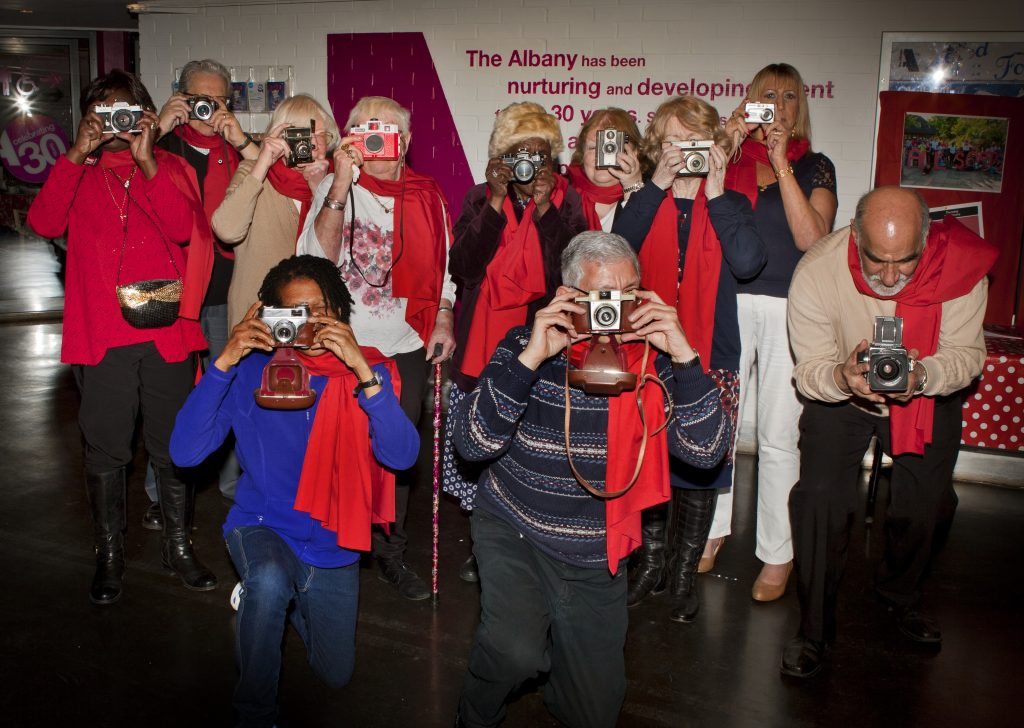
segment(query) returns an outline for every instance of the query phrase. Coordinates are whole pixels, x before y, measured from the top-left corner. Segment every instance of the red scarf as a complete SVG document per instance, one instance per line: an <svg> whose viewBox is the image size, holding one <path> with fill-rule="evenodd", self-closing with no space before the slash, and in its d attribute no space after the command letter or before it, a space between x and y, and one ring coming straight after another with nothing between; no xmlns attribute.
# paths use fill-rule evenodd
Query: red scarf
<svg viewBox="0 0 1024 728"><path fill-rule="evenodd" d="M486 365L500 342L511 328L525 324L529 304L545 296L547 290L543 256L539 237L534 224L535 202L531 199L521 217L517 222L511 198L507 195L502 208L506 221L499 247L488 267L480 289L465 347L461 370L464 375L476 378ZM551 194L551 204L558 209L562 205L569 182L562 175L555 174L555 190Z"/></svg>
<svg viewBox="0 0 1024 728"><path fill-rule="evenodd" d="M337 544L342 548L365 551L371 550L371 524L390 524L395 518L394 484L396 476L375 459L370 443L368 419L352 393L358 379L344 363L331 353L313 357L297 351L300 360L312 375L327 376L328 380L320 397L309 439L294 505L295 509L308 513L325 527L337 533ZM400 396L400 381L396 365L374 349L362 348L369 365L384 363L390 373L396 397Z"/></svg>
<svg viewBox="0 0 1024 728"><path fill-rule="evenodd" d="M925 250L911 279L899 293L890 297L881 296L873 291L864 278L859 254L852 230L848 241L848 263L855 286L860 293L876 299L897 301L896 314L904 319L904 345L908 350L917 348L920 359L933 355L938 347L943 303L965 295L990 271L998 256L998 249L972 232L952 216L946 216L942 221L931 224ZM892 455L909 452L923 455L925 445L931 443L933 434L934 399L918 395L906 403L889 403Z"/></svg>
<svg viewBox="0 0 1024 728"><path fill-rule="evenodd" d="M223 201L227 189L240 161L237 151L218 135L205 136L187 124L176 127L174 133L187 144L195 148L209 150L207 156L207 168L203 183L203 206L208 220L212 219L213 214ZM218 242L215 249L222 258L234 259L233 249Z"/></svg>
<svg viewBox="0 0 1024 728"><path fill-rule="evenodd" d="M642 287L659 294L666 303L676 307L682 327L690 344L697 352L705 372L709 369L716 302L722 259L721 245L710 221L705 193L705 182L701 181L699 190L693 202L682 280L678 276L679 261L678 218L679 212L670 189L660 205L639 254Z"/></svg>
<svg viewBox="0 0 1024 728"><path fill-rule="evenodd" d="M299 219L296 235L296 243L304 228L305 220L310 210L313 195L308 183L301 173L296 169L287 167L283 158L270 166L267 175L267 179L278 193L300 202ZM333 160L329 160L329 173L333 173Z"/></svg>
<svg viewBox="0 0 1024 728"><path fill-rule="evenodd" d="M437 315L447 262L447 242L453 239L450 217L445 197L440 187L432 177L420 174L405 165L400 180L382 180L364 172L359 176L358 185L377 195L394 198L393 223L393 248L392 255L396 257L392 274L392 296L407 299L405 319L419 335L425 346L431 336Z"/></svg>
<svg viewBox="0 0 1024 728"><path fill-rule="evenodd" d="M596 209L596 204L613 204L622 200L624 195L621 185L617 183L607 186L600 186L593 183L586 175L581 165L573 164L568 167L568 176L571 183L578 193L582 201L583 210L589 230L602 230L601 219Z"/></svg>
<svg viewBox="0 0 1024 728"><path fill-rule="evenodd" d="M641 513L644 509L669 501L671 493L669 476L667 432L663 431L649 438L641 472L634 486L623 496L606 500L606 531L608 568L612 574L616 573L620 562L642 543ZM608 398L608 445L605 480L606 490L618 490L625 486L633 475L643 435L635 390ZM664 398L660 386L649 384L640 391L649 433L654 431L664 423ZM628 370L639 373L644 348L642 343L621 344L626 355ZM574 365L579 365L584 347L590 343L585 340L573 347L570 356ZM656 352L651 350L646 372L657 378L655 363Z"/></svg>
<svg viewBox="0 0 1024 728"><path fill-rule="evenodd" d="M192 218L192 231L189 244L183 248L186 261L186 268L183 275L183 287L179 308L179 317L198 321L201 307L209 282L213 264L214 235L200 201L198 182L193 168L180 157L155 146L153 152L158 168L167 174L170 180L188 202ZM115 170L120 168L126 170L136 164L129 149L116 152L104 152L100 157L99 166ZM132 195L132 200L146 209L148 216L153 220L159 219L155 212L149 208L148 197ZM120 177L127 178L128 171L118 173ZM169 246L175 246L173 242L167 241Z"/></svg>
<svg viewBox="0 0 1024 728"><path fill-rule="evenodd" d="M759 188L757 182L757 162L771 168L766 145L760 141L749 137L742 143L740 156L738 160L729 165L726 172L725 187L738 191L746 195L755 209ZM806 139L793 139L788 143L787 154L787 159L791 162L801 159L809 150L810 144Z"/></svg>

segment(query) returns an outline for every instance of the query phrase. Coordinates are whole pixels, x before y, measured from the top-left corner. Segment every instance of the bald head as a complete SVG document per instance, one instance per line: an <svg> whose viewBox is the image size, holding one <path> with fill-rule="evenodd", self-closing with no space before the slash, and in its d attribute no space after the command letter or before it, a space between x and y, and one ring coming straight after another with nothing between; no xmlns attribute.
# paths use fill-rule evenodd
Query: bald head
<svg viewBox="0 0 1024 728"><path fill-rule="evenodd" d="M893 295L903 288L913 275L925 247L929 221L927 204L916 192L894 186L879 187L864 195L858 203L853 228L865 278L875 291L883 295Z"/></svg>

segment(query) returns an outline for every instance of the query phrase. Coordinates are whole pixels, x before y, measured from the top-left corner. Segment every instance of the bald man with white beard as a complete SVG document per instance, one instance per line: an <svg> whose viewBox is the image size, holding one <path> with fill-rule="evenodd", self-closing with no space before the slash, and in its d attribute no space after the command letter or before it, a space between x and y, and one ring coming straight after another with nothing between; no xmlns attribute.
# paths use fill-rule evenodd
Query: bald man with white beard
<svg viewBox="0 0 1024 728"><path fill-rule="evenodd" d="M987 275L999 252L952 217L930 224L927 205L917 193L897 187L881 187L860 198L852 225L820 239L798 265L789 292L788 325L796 363L793 379L807 401L800 422L801 477L789 496L801 614L800 631L782 652L781 673L804 679L821 671L836 635L836 604L849 538L850 523L857 506L859 466L873 434L894 461L885 527L886 549L874 583L879 598L892 607L902 634L917 642L939 644L940 628L919 607L929 562L948 532L958 502L951 482L961 435L961 390L979 375L986 355L982 327L987 300ZM870 366L857 356L869 348L877 316L897 316L903 319L903 343L911 359L905 386L893 391L873 391L867 375Z"/></svg>

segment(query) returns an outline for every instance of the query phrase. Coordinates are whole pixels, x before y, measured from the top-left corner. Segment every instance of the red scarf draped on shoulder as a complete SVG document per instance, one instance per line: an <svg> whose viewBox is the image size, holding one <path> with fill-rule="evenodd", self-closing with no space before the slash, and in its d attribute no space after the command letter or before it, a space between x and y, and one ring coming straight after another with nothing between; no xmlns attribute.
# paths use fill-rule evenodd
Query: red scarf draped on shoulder
<svg viewBox="0 0 1024 728"><path fill-rule="evenodd" d="M267 179L278 193L300 202L299 219L296 235L296 243L303 230L306 219L311 207L313 193L301 172L294 168L288 168L283 158L270 166L267 175ZM333 173L333 159L328 159L328 174Z"/></svg>
<svg viewBox="0 0 1024 728"><path fill-rule="evenodd" d="M199 187L195 172L181 157L154 146L153 153L159 170L163 170L177 189L187 199L192 219L192 231L189 244L183 248L187 266L183 273L183 288L179 308L179 317L198 321L212 270L214 251L214 236L200 201ZM113 170L136 165L129 149L117 152L105 152L100 157L99 165ZM145 198L132 197L134 203L144 204ZM119 176L126 179L128 172L118 172ZM171 246L176 244L167 240Z"/></svg>
<svg viewBox="0 0 1024 728"><path fill-rule="evenodd" d="M711 223L707 208L704 180L693 202L682 280L678 277L679 257L678 226L679 212L672 194L668 191L657 212L639 255L642 288L656 292L668 304L676 307L686 337L699 356L704 372L709 369L716 303L722 258L721 245Z"/></svg>
<svg viewBox="0 0 1024 728"><path fill-rule="evenodd" d="M447 242L453 239L451 221L445 197L439 185L433 178L416 172L406 164L398 181L382 180L364 172L359 176L358 185L378 195L395 198L392 251L395 261L392 273L392 293L394 297L407 299L405 319L419 335L425 346L431 336L436 319L447 263Z"/></svg>
<svg viewBox="0 0 1024 728"><path fill-rule="evenodd" d="M726 169L725 188L738 191L746 195L756 210L758 190L756 167L758 163L771 168L767 148L764 143L749 137L742 142L738 160L731 163ZM809 150L810 146L808 140L796 138L790 140L787 149L787 159L791 162L801 159Z"/></svg>
<svg viewBox="0 0 1024 728"><path fill-rule="evenodd" d="M352 393L358 379L343 362L330 353L314 357L297 352L300 360L312 375L329 377L321 393L304 460L294 507L320 521L324 527L337 533L337 544L345 549L367 551L371 548L371 524L389 525L395 519L394 474L376 461L371 448L368 419ZM400 396L400 381L395 363L371 348L361 348L370 366L383 363L390 373L396 396Z"/></svg>
<svg viewBox="0 0 1024 728"><path fill-rule="evenodd" d="M622 200L624 195L621 185L617 183L609 186L599 186L590 181L586 175L581 165L573 164L568 167L568 176L571 183L580 196L585 217L589 230L602 230L601 219L596 209L596 204L614 204Z"/></svg>
<svg viewBox="0 0 1024 728"><path fill-rule="evenodd" d="M933 355L938 347L943 303L968 294L990 270L998 257L998 250L949 215L941 221L931 224L926 247L911 279L901 291L892 297L881 296L873 291L864 278L860 257L852 231L848 243L848 263L855 286L861 294L883 300L896 300L896 315L904 319L904 345L908 350L917 348L920 359ZM906 403L889 403L892 455L908 452L923 454L925 445L932 441L934 401L931 397L917 396Z"/></svg>
<svg viewBox="0 0 1024 728"><path fill-rule="evenodd" d="M464 351L462 373L470 377L478 377L499 344L511 328L526 323L528 305L544 296L547 290L542 249L534 222L535 202L531 199L527 205L521 219L517 221L510 196L506 197L502 208L506 221L499 247L488 267L480 289ZM554 208L561 208L569 182L563 176L555 174L556 184L550 199Z"/></svg>
<svg viewBox="0 0 1024 728"><path fill-rule="evenodd" d="M669 476L667 431L663 431L649 438L641 472L634 486L623 496L606 500L606 531L608 568L612 574L616 573L620 562L642 543L641 513L644 509L669 501L671 493ZM635 390L608 398L608 445L605 480L606 490L618 490L625 486L633 475L643 436ZM665 417L663 391L655 384L649 384L640 391L649 432L654 432L663 424ZM630 371L639 373L644 348L642 343L622 344ZM652 348L645 371L656 378L656 353ZM571 361L577 366L580 362L585 341L572 348Z"/></svg>
<svg viewBox="0 0 1024 728"><path fill-rule="evenodd" d="M173 133L179 137L187 144L195 148L208 150L207 159L207 168L203 183L202 198L203 206L208 221L213 214L223 201L228 187L240 161L239 153L218 134L207 136L202 134L186 124L176 127ZM216 244L215 251L223 258L234 259L233 248L224 245L215 239Z"/></svg>

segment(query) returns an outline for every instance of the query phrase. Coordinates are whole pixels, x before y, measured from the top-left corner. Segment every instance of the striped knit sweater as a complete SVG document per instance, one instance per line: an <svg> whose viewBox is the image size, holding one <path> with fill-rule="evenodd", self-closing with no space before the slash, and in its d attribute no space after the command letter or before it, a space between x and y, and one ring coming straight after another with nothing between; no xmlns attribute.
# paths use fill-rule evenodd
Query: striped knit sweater
<svg viewBox="0 0 1024 728"><path fill-rule="evenodd" d="M530 329L518 326L509 332L481 374L476 388L451 412L457 448L461 456L470 461L491 461L482 475L476 506L510 523L543 552L562 562L585 568L606 568L605 503L591 496L574 480L563 445L565 353L549 359L534 372L517 360L529 341ZM656 361L657 372L672 394L673 409L667 433L670 455L702 469L715 466L726 452L731 438L729 419L723 415L717 388L700 367L674 368L669 358L660 354ZM603 488L607 453L608 398L571 390L572 424L570 446L576 467L595 487Z"/></svg>

